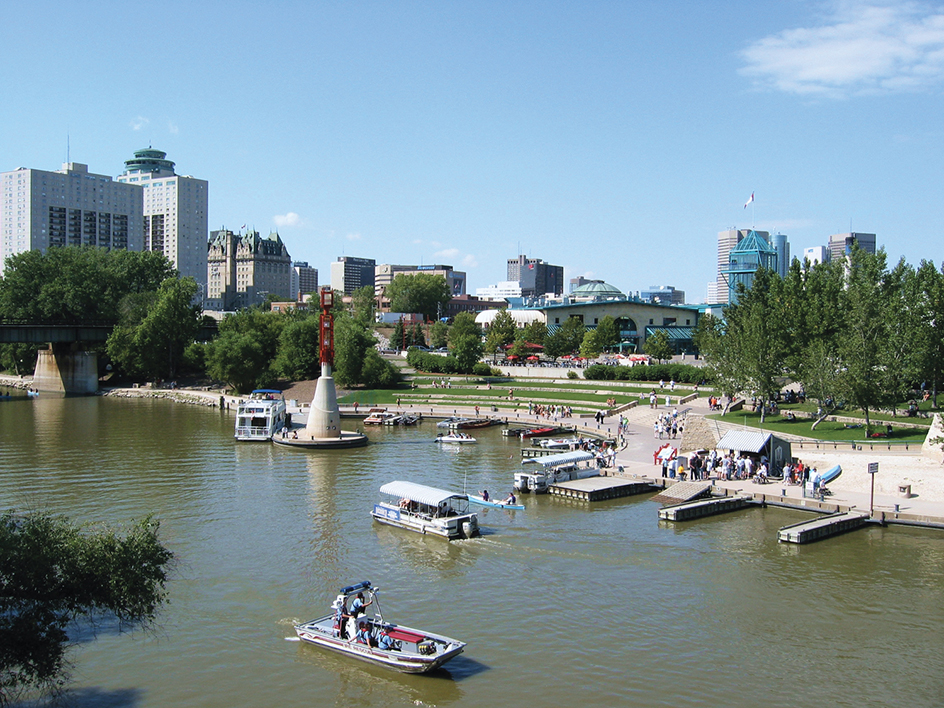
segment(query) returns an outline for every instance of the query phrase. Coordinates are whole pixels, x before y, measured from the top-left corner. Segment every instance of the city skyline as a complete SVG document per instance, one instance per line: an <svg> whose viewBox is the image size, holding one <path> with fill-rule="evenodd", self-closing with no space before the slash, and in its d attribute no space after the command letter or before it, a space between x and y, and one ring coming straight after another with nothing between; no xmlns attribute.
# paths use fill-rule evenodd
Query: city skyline
<svg viewBox="0 0 944 708"><path fill-rule="evenodd" d="M293 257L326 272L337 256L352 255L392 264L448 263L467 273L470 289L502 281L507 259L521 253L564 266L566 280L580 276L607 281L627 293L655 284L674 285L698 303L717 268L717 233L731 227L787 234L796 255L844 231L874 233L892 261L941 260L931 245L942 224L941 108L944 79L944 10L939 4L821 3L698 5L581 4L343 5L287 3L267 8L189 6L184 24L181 4L70 7L40 2L10 7L1 34L10 59L1 71L16 99L0 119L6 140L0 173L23 166L52 172L68 160L85 163L93 173L118 176L127 156L149 144L210 185L209 228L278 230ZM114 52L114 37L138 37L143 30L158 40L155 52L132 58Z"/></svg>

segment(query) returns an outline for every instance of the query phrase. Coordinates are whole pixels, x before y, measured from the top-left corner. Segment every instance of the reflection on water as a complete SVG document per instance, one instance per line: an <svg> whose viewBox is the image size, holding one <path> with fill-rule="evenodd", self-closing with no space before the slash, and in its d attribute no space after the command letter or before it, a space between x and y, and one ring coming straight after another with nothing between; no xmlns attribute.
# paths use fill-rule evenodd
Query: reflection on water
<svg viewBox="0 0 944 708"><path fill-rule="evenodd" d="M475 432L480 444L449 450L433 443L434 426L368 430L373 445L349 451L304 452L267 445L235 443L232 413L159 401L45 397L0 403L0 506L44 508L83 520L122 523L153 512L180 562L158 635L102 635L81 644L75 704L165 706L298 705L531 705L819 706L826 695L834 705L941 705L944 701L944 602L944 536L938 531L875 527L804 547L776 543L777 528L804 517L796 511L752 509L684 524L659 523L655 505L641 497L588 504L524 495L525 512L479 509L483 537L453 543L374 523L369 514L381 484L400 478L448 489L505 493L519 464L518 442L502 438L497 428ZM403 676L286 639L293 621L322 616L342 585L367 579L382 587L383 610L391 619L468 641L467 651L436 676Z"/></svg>

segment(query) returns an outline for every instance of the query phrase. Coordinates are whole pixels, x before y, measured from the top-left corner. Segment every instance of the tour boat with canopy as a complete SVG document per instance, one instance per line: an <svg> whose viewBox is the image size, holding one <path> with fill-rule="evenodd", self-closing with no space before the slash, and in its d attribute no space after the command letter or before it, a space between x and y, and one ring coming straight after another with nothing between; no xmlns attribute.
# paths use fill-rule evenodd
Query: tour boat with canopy
<svg viewBox="0 0 944 708"><path fill-rule="evenodd" d="M342 589L331 606L332 613L318 619L295 625L296 634L303 641L371 663L408 673L425 673L440 666L464 651L466 643L442 635L389 622L384 617L379 606L379 590L367 580Z"/></svg>
<svg viewBox="0 0 944 708"><path fill-rule="evenodd" d="M559 482L590 477L599 476L600 472L599 468L595 466L581 466L581 463L589 463L595 460L595 454L584 451L573 451L564 453L526 459L522 461L522 465L533 465L540 468L536 470L517 472L514 477L514 488L524 493L542 493L547 492L550 485Z"/></svg>
<svg viewBox="0 0 944 708"><path fill-rule="evenodd" d="M253 390L248 399L238 404L235 428L235 436L238 441L269 441L277 431L286 426L287 416L287 406L281 391L266 389Z"/></svg>
<svg viewBox="0 0 944 708"><path fill-rule="evenodd" d="M380 487L381 494L396 501L382 501L374 505L372 516L378 522L411 530L421 533L437 535L448 539L469 538L479 535L477 515L468 511L469 503L467 495L405 481L392 481Z"/></svg>

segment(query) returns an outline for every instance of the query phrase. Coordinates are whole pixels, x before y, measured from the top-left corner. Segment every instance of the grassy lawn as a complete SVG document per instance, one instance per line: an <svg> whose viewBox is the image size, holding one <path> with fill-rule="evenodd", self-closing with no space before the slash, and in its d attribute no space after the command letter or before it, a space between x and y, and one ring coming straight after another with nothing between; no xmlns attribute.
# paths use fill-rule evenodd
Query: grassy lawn
<svg viewBox="0 0 944 708"><path fill-rule="evenodd" d="M730 413L726 416L712 415L707 417L733 423L738 423L776 433L782 433L802 436L825 441L861 441L907 443L922 443L927 434L928 426L918 423L911 427L893 426L891 434L888 434L884 425L873 425L872 431L881 433L883 437L867 438L864 424L858 427L853 423L834 422L828 419L822 422L815 430L810 430L814 419L799 417L792 421L780 415L772 416L768 415L762 427L760 423L760 414L748 410ZM843 410L842 415L850 415ZM900 423L905 419L897 418Z"/></svg>

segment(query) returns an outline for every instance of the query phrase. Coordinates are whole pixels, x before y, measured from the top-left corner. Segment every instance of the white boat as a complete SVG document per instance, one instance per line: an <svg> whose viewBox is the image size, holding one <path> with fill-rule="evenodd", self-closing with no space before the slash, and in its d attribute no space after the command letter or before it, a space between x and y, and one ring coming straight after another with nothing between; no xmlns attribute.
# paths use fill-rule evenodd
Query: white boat
<svg viewBox="0 0 944 708"><path fill-rule="evenodd" d="M269 441L275 433L283 428L286 424L286 404L282 392L276 390L262 389L253 390L248 399L238 404L235 428L235 436L238 441Z"/></svg>
<svg viewBox="0 0 944 708"><path fill-rule="evenodd" d="M453 426L457 422L461 420L466 420L463 418L451 417L438 421L436 425L439 428L449 428Z"/></svg>
<svg viewBox="0 0 944 708"><path fill-rule="evenodd" d="M539 467L535 471L516 472L514 478L514 488L523 493L544 493L548 491L549 486L555 483L596 476L600 474L599 468L595 466L581 466L582 463L589 463L596 460L594 454L584 451L573 451L559 454L522 460L522 465L533 465Z"/></svg>
<svg viewBox="0 0 944 708"><path fill-rule="evenodd" d="M470 503L482 506L512 510L524 510L526 506L519 504L512 504L490 500L492 499L486 500L483 497L469 494L468 497Z"/></svg>
<svg viewBox="0 0 944 708"><path fill-rule="evenodd" d="M373 587L368 580L342 589L331 606L333 612L325 617L295 625L296 634L303 641L374 664L409 673L425 673L440 666L462 652L467 644L442 635L389 622L383 617L379 605L379 589ZM349 599L362 594L365 612L354 615Z"/></svg>
<svg viewBox="0 0 944 708"><path fill-rule="evenodd" d="M374 505L372 516L378 522L411 530L425 534L432 534L448 539L471 538L479 534L477 515L468 511L469 502L466 495L405 481L394 481L380 487L381 494L394 500L380 502Z"/></svg>
<svg viewBox="0 0 944 708"><path fill-rule="evenodd" d="M556 439L552 438L532 439L532 444L539 447L549 449L575 450L584 442L582 438L575 438L560 438Z"/></svg>
<svg viewBox="0 0 944 708"><path fill-rule="evenodd" d="M401 417L399 414L381 409L372 409L367 417L364 418L363 423L366 425L394 425L398 423Z"/></svg>
<svg viewBox="0 0 944 708"><path fill-rule="evenodd" d="M435 441L441 443L464 444L478 443L475 437L462 433L452 432L448 434L440 434L436 436Z"/></svg>

